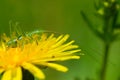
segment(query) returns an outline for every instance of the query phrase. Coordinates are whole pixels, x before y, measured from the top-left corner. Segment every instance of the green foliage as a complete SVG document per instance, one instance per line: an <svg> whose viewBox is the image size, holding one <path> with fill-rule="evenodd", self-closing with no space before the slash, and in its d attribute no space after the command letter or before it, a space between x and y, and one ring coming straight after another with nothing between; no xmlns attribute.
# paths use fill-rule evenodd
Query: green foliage
<svg viewBox="0 0 120 80"><path fill-rule="evenodd" d="M117 21L118 19L119 8L119 4L117 0L102 0L104 1L99 0L99 4L98 7L95 3L94 6L96 10L97 14L96 13L98 20L100 17L100 21L101 19L103 23L101 24L103 24L101 33L98 28L97 30L98 27L94 27L91 21L91 19L88 19L87 15L82 11L81 10L81 14L84 20L88 25L88 26L94 34L95 34L100 38L103 40L104 44L104 52L103 61L99 77L98 79L102 80L106 80L106 76L108 63L108 59L110 54L109 55L110 48L112 43L119 39L120 40L119 38L120 34L120 32L115 33L115 31L120 29L119 24ZM89 79L90 78L86 79L89 80Z"/></svg>

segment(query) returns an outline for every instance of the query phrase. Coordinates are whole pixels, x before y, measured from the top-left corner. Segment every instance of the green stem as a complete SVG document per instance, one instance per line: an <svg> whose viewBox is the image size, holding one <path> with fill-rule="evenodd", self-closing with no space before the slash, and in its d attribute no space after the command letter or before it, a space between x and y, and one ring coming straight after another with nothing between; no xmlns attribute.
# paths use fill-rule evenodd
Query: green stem
<svg viewBox="0 0 120 80"><path fill-rule="evenodd" d="M101 80L105 80L106 78L107 66L109 54L110 44L106 44L105 42L105 49L104 54L102 67L101 76L100 75L101 79Z"/></svg>
<svg viewBox="0 0 120 80"><path fill-rule="evenodd" d="M103 61L101 73L100 80L106 80L107 64L108 66L107 62L108 63L109 52L111 41L111 31L110 20L111 19L107 18L107 14L104 19L104 27L105 25L104 32L104 54L103 59L102 63Z"/></svg>

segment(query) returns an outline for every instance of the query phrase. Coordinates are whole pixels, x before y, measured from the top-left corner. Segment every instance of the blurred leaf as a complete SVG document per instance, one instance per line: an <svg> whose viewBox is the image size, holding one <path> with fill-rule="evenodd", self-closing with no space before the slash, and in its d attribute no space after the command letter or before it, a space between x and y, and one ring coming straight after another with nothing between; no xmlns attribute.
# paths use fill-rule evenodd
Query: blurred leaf
<svg viewBox="0 0 120 80"><path fill-rule="evenodd" d="M120 30L120 24L115 25L117 24L116 23L118 19L118 14L119 12L117 10L113 17L113 21L112 24L113 30L115 28L119 28Z"/></svg>
<svg viewBox="0 0 120 80"><path fill-rule="evenodd" d="M96 29L94 27L91 21L90 22L90 18L89 20L88 18L84 12L82 10L81 13L82 17L87 24L88 26L91 30L92 32L93 30L93 33L102 39L103 39L103 37L102 33L101 33Z"/></svg>
<svg viewBox="0 0 120 80"><path fill-rule="evenodd" d="M99 7L95 1L95 0L94 1L94 7L97 11L99 8Z"/></svg>
<svg viewBox="0 0 120 80"><path fill-rule="evenodd" d="M117 24L113 27L116 29L120 29L120 24Z"/></svg>

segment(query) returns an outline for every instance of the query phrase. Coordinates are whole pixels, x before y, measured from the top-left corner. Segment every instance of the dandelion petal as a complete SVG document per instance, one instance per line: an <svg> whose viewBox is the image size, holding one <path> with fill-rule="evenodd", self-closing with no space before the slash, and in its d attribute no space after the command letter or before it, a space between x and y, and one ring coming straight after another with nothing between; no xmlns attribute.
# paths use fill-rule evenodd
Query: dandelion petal
<svg viewBox="0 0 120 80"><path fill-rule="evenodd" d="M1 80L11 80L12 78L12 70L9 70L5 71L5 73L3 75Z"/></svg>
<svg viewBox="0 0 120 80"><path fill-rule="evenodd" d="M22 80L22 72L21 67L17 67L19 68L16 68L16 73L13 79L14 80Z"/></svg>
<svg viewBox="0 0 120 80"><path fill-rule="evenodd" d="M68 71L68 68L64 66L58 64L52 63L45 63L42 65L45 65L49 67L53 68L59 71L65 72Z"/></svg>
<svg viewBox="0 0 120 80"><path fill-rule="evenodd" d="M40 79L44 79L45 77L45 76L41 70L32 64L30 63L25 63L21 66L23 66L23 68L29 71L36 77Z"/></svg>
<svg viewBox="0 0 120 80"><path fill-rule="evenodd" d="M0 75L4 70L5 69L0 69Z"/></svg>

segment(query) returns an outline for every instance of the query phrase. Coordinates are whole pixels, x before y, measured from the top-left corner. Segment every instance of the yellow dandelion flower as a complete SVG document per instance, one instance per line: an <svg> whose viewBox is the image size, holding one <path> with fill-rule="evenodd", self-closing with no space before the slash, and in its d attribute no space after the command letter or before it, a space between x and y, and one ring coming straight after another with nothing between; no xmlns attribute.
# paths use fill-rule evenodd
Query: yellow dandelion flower
<svg viewBox="0 0 120 80"><path fill-rule="evenodd" d="M5 43L3 41L0 49L0 75L1 73L3 74L1 80L22 80L22 68L23 68L29 71L33 76L38 78L39 79L44 79L45 77L45 76L41 69L36 66L37 65L43 66L47 66L55 69L59 71L65 72L69 69L68 68L62 65L55 63L55 61L62 61L72 59L78 59L81 57L74 54L75 53L81 51L79 50L77 45L73 45L74 41L66 42L69 37L69 35L61 35L57 37L53 36L55 35L53 34L48 37L48 36L44 34L43 33L39 39L37 39L37 44L35 39L33 41L26 44L25 43L23 47L15 46L17 47L11 47L7 48Z"/></svg>

